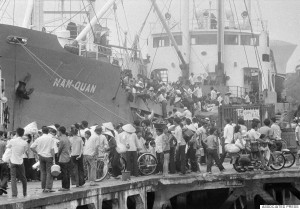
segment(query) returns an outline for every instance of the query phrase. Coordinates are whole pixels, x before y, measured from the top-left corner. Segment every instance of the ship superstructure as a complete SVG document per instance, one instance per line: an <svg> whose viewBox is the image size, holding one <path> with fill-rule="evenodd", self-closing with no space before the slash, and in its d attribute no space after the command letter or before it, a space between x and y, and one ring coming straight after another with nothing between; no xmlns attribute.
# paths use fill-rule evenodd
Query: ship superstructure
<svg viewBox="0 0 300 209"><path fill-rule="evenodd" d="M131 103L128 99L129 94L122 87L121 73L125 70L130 70L133 75L146 74L144 64L140 57L138 47L129 49L126 45L115 47L128 52L126 57L122 55L109 44L108 40L109 28L100 23L103 16L110 10L114 9L117 1L109 0L99 11L95 11L94 1L90 1L90 6L84 9L84 14L89 14L86 25L76 24L69 19L62 21L67 25L60 30L51 30L45 24L43 19L44 5L42 0L29 0L22 27L0 24L0 61L2 69L1 74L2 101L1 105L2 123L9 131L37 120L38 125L44 125L56 123L63 124L67 126L86 119L92 124L110 121L114 123L125 123L132 122L135 116L135 110L139 109L150 113L152 109L156 114L161 115L161 106L151 101L147 103L138 98ZM72 14L77 12L67 11Z"/></svg>
<svg viewBox="0 0 300 209"><path fill-rule="evenodd" d="M230 5L225 5L229 1L216 0L218 1L207 1L207 4L202 3L200 8L192 8L192 1L183 1L181 12L181 22L175 24L169 20L171 15L166 13L166 21L177 44L185 59L188 66L189 73L193 73L203 84L211 86L226 86L233 96L238 97L243 97L246 92L255 92L259 94L263 92L269 92L270 100L276 101L276 95L274 91L275 72L270 54L269 37L267 22L260 18L254 19L251 12L252 0L242 1L242 12L238 13L236 3L239 0L229 0ZM170 81L175 81L182 75L181 62L176 53L168 35L163 25L151 24L151 36L148 46L148 50L151 60L150 66L154 69L159 69L163 68L168 70L168 76Z"/></svg>

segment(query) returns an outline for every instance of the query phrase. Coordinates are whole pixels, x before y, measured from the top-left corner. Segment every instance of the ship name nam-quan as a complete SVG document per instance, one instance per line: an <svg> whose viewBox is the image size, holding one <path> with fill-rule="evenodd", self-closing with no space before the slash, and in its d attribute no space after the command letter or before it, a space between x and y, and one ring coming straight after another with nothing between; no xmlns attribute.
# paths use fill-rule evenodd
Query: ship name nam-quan
<svg viewBox="0 0 300 209"><path fill-rule="evenodd" d="M97 85L93 84L86 83L78 81L75 82L74 80L61 78L55 78L55 80L53 84L53 87L57 87L70 88L72 87L79 91L84 92L91 93L91 94L95 93L95 91L97 87Z"/></svg>

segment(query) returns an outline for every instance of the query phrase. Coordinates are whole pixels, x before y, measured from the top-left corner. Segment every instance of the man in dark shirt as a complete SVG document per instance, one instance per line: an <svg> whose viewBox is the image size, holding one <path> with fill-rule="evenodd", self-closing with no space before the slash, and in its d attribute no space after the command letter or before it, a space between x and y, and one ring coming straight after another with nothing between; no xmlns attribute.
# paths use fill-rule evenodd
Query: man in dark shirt
<svg viewBox="0 0 300 209"><path fill-rule="evenodd" d="M60 191L66 191L70 190L70 158L71 148L71 144L67 136L66 135L66 128L63 126L62 125L59 129L59 140L60 140L59 144L58 153L59 159L59 163L61 168L62 180L62 188L58 190Z"/></svg>

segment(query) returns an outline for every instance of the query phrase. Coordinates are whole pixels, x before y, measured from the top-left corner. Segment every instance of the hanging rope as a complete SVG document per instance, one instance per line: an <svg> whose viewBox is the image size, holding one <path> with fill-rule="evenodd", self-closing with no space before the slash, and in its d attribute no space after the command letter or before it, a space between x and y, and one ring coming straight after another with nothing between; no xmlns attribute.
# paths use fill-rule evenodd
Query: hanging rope
<svg viewBox="0 0 300 209"><path fill-rule="evenodd" d="M28 49L24 48L26 52L30 55L35 62L49 75L47 76L50 76L52 80L54 80L54 76L49 73L39 61L39 60L36 59L35 55L31 53ZM73 94L71 92L64 88L65 91L70 94L72 98L82 106L88 110L92 112L98 116L100 118L105 121L106 121L106 119L102 117L96 112L90 109L86 106L82 104L79 100L77 100Z"/></svg>
<svg viewBox="0 0 300 209"><path fill-rule="evenodd" d="M262 68L262 64L260 59L260 55L256 45L255 43L254 46L253 46L255 50L256 57L257 63L258 61L258 66L261 70L264 80L266 86L268 87L268 84L265 79L264 73ZM248 14L248 18L250 26L252 38L255 38L253 29L251 20ZM249 14L248 8L245 0L244 0L244 4L247 12ZM234 0L233 1L234 3Z"/></svg>
<svg viewBox="0 0 300 209"><path fill-rule="evenodd" d="M238 19L238 15L236 7L236 6L234 3L235 14L234 16L232 5L231 0L228 0L230 5L232 16L233 14L233 18L236 14L237 20L237 21L240 33L242 33L241 27ZM248 57L245 46L245 44L242 44L243 46L244 51L247 63L248 68L250 68Z"/></svg>
<svg viewBox="0 0 300 209"><path fill-rule="evenodd" d="M35 57L37 59L33 59L36 61L36 60L40 61L37 63L42 67L40 63L41 63L46 67L54 74L60 78L63 79L65 79L61 76L55 71L45 63L32 52L25 46L21 44L21 45L25 50L31 57ZM100 104L98 102L91 98L87 95L79 90L75 88L74 88L75 90L91 101L96 104L100 107L107 111L118 118L119 118L126 122L130 122L129 121L125 119L114 113L114 112ZM52 78L53 80L53 76L51 74L47 73ZM71 94L68 90L64 88L65 90ZM98 114L97 115L100 117Z"/></svg>

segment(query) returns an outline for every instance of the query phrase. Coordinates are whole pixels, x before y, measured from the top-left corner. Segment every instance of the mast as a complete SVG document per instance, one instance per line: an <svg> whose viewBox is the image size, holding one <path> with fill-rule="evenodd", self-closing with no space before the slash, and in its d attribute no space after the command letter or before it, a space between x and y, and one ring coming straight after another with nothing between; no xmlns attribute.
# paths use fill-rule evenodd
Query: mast
<svg viewBox="0 0 300 209"><path fill-rule="evenodd" d="M44 26L44 10L43 8L44 4L44 0L34 0L33 11L33 26L35 30L41 31Z"/></svg>
<svg viewBox="0 0 300 209"><path fill-rule="evenodd" d="M188 63L190 62L190 39L189 22L189 0L184 0L183 3L181 15L182 15L182 40L183 38L182 45L183 43L182 48L183 56L187 64Z"/></svg>
<svg viewBox="0 0 300 209"><path fill-rule="evenodd" d="M252 15L252 5L251 4L252 0L247 0L247 4L248 12L249 21L251 21Z"/></svg>
<svg viewBox="0 0 300 209"><path fill-rule="evenodd" d="M163 26L175 49L180 60L182 64L181 63L180 67L182 71L182 74L183 78L188 79L189 77L189 67L184 58L175 40L173 35L166 22L164 17L159 9L158 4L157 6L156 0L151 0L151 1L156 12Z"/></svg>
<svg viewBox="0 0 300 209"><path fill-rule="evenodd" d="M31 18L34 4L34 0L28 0L25 14L24 19L22 25L22 27L26 28L30 28Z"/></svg>
<svg viewBox="0 0 300 209"><path fill-rule="evenodd" d="M77 37L76 40L76 41L80 41L81 40L91 31L92 27L94 27L98 20L98 19L102 18L111 7L112 7L116 0L110 0L106 2L106 3L100 10L92 19Z"/></svg>
<svg viewBox="0 0 300 209"><path fill-rule="evenodd" d="M217 0L218 2L218 24L218 46L218 63L216 69L217 78L219 83L224 83L224 65L223 61L224 55L224 17L224 0Z"/></svg>

